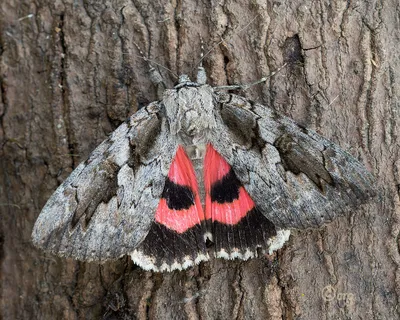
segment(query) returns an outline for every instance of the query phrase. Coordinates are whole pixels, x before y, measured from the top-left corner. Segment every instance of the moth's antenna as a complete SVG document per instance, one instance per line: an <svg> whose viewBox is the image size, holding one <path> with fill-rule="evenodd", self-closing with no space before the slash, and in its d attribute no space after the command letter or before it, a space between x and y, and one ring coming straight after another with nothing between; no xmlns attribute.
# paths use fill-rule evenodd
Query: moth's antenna
<svg viewBox="0 0 400 320"><path fill-rule="evenodd" d="M200 58L201 56L200 62L198 68L198 70L196 82L199 84L206 84L207 80L207 76L204 68L202 64L203 59L204 47L204 43L202 37L200 36L201 47L201 51Z"/></svg>
<svg viewBox="0 0 400 320"><path fill-rule="evenodd" d="M202 53L201 58L195 65L201 65L203 60L217 47L222 43L226 42L226 39L223 39L222 37L221 41L220 41L216 44L203 55ZM260 14L257 14L250 22L233 34L232 36L241 32L246 29L257 19ZM202 42L202 39L201 40Z"/></svg>
<svg viewBox="0 0 400 320"><path fill-rule="evenodd" d="M264 82L279 72L284 68L286 67L288 63L285 63L280 67L267 76L264 77L254 82L247 84L235 85L221 86L215 87L215 89L220 90L240 90L238 89L244 90L244 91L253 86Z"/></svg>
<svg viewBox="0 0 400 320"><path fill-rule="evenodd" d="M122 55L128 55L138 57L142 59L148 63L150 69L151 67L151 65L156 65L156 66L169 72L174 78L178 79L180 77L170 69L154 60L150 59L145 56L143 52L138 45L134 42L133 41L134 44L137 48L140 54L139 55L126 52L122 52ZM104 51L110 52L114 52L111 50L105 49Z"/></svg>

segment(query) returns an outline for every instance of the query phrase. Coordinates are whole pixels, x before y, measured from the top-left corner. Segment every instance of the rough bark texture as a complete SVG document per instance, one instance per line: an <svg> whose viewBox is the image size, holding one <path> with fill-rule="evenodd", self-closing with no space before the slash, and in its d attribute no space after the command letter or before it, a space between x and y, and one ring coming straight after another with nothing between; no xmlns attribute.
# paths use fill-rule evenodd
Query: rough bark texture
<svg viewBox="0 0 400 320"><path fill-rule="evenodd" d="M159 0L155 1L19 1L8 0L0 2L0 226L0 317L8 319L396 319L400 317L399 301L400 287L399 267L400 113L399 94L400 57L400 8L397 0L383 2L367 1L244 1L208 2ZM360 159L377 176L382 193L377 201L319 230L293 232L290 242L270 260L260 259L244 262L215 260L184 272L157 274L142 271L126 258L104 264L80 263L47 255L33 247L30 241L32 226L48 197L79 162L84 160L95 147L130 114L157 97L156 89L149 80L148 66L139 54L135 42L149 58L177 73L194 74L201 52L200 35L209 51L204 61L210 84L217 85L251 82L269 74L287 62L288 66L269 79L267 83L252 87L243 94L252 99L269 105L329 138ZM172 73L160 68L167 83L171 87L175 80Z"/></svg>

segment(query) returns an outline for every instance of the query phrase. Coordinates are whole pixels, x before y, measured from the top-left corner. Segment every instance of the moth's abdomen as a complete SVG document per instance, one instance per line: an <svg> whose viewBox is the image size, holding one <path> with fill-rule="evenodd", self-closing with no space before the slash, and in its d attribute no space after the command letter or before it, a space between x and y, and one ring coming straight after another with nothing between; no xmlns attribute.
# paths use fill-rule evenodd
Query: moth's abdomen
<svg viewBox="0 0 400 320"><path fill-rule="evenodd" d="M201 203L204 210L205 200L204 177L204 160L206 152L206 144L199 144L186 146L184 148L193 166L196 178L197 179L198 191Z"/></svg>

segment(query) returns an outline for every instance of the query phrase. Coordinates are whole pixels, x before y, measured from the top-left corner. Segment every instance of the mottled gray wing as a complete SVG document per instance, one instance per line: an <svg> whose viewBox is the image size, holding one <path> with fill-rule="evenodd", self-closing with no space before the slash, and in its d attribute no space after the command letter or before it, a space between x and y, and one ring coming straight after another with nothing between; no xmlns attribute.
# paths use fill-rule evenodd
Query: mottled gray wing
<svg viewBox="0 0 400 320"><path fill-rule="evenodd" d="M220 94L216 99L220 101L218 105L217 116L222 125L217 126L219 131L211 137L211 142L216 150L229 162L238 177L263 214L279 228L297 228L318 227L331 220L336 216L364 202L375 194L373 177L356 159L333 143L314 132L301 127L292 120L262 105L252 103L241 97L233 95Z"/></svg>
<svg viewBox="0 0 400 320"><path fill-rule="evenodd" d="M99 145L85 162L81 163L58 188L45 205L34 226L32 237L35 245L45 250L62 256L73 257L80 260L99 260L114 259L131 252L145 237L154 219L157 206L162 193L169 167L177 147L166 128L165 120L159 115L159 104L153 103L139 111L114 131L109 138Z"/></svg>

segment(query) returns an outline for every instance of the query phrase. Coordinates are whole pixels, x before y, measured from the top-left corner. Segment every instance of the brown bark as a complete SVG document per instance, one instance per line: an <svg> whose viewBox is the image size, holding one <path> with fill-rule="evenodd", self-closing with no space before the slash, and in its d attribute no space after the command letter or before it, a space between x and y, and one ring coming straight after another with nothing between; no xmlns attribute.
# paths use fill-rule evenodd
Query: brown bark
<svg viewBox="0 0 400 320"><path fill-rule="evenodd" d="M144 1L21 1L8 0L0 2L0 85L0 142L1 286L0 317L7 319L356 319L399 319L399 215L400 165L399 154L400 132L399 89L400 61L400 8L396 0L383 2L317 1L194 2ZM215 260L184 272L157 274L142 271L126 258L104 264L81 263L48 255L34 248L30 241L32 226L47 198L79 162L84 160L94 148L129 115L139 107L156 99L156 90L149 80L148 67L139 54L135 42L153 60L178 74L187 72L192 76L200 55L200 35L210 52L204 61L210 84L217 85L251 82L269 74L287 62L288 66L263 84L254 86L243 94L278 110L329 138L360 159L376 176L383 195L377 201L321 229L293 232L290 242L271 259L258 259L245 262ZM173 85L174 79L171 73L160 68L169 86Z"/></svg>

